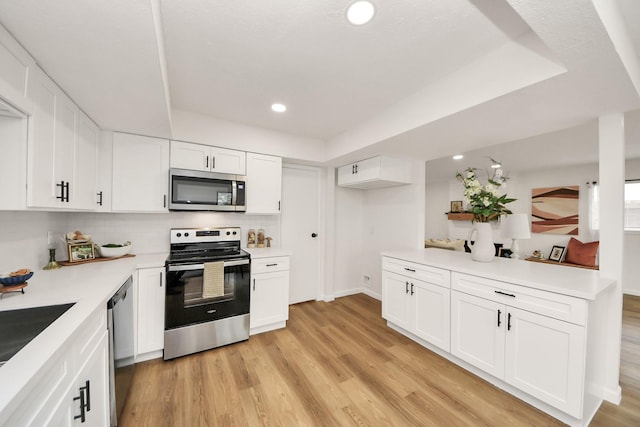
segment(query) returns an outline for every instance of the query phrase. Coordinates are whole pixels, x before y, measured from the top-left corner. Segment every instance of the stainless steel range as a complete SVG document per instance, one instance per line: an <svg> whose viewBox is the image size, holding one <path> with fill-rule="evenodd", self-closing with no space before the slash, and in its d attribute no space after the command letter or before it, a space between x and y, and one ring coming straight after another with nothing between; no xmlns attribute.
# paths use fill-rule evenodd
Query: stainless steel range
<svg viewBox="0 0 640 427"><path fill-rule="evenodd" d="M226 228L203 228L171 229L170 246L170 254L166 264L166 300L165 311L164 356L165 360L249 339L250 275L250 256L240 248L241 230L238 226Z"/></svg>

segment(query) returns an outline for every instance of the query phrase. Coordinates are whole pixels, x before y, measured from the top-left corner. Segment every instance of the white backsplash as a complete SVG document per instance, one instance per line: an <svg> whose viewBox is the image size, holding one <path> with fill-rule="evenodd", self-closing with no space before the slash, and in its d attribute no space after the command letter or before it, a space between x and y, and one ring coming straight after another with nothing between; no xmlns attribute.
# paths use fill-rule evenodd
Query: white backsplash
<svg viewBox="0 0 640 427"><path fill-rule="evenodd" d="M280 215L247 215L240 213L200 212L174 212L163 214L88 213L42 212L21 211L17 212L0 212L0 272L6 272L21 268L41 269L48 260L48 251L47 232L53 232L56 236L57 260L63 260L67 258L64 245L59 238L66 232L78 230L91 235L93 241L99 244L110 243L121 243L128 240L134 244L132 253L146 253L169 252L169 228L191 227L238 226L242 228L242 246L246 247L247 231L251 228L264 228L266 236L273 237L272 246L280 248Z"/></svg>

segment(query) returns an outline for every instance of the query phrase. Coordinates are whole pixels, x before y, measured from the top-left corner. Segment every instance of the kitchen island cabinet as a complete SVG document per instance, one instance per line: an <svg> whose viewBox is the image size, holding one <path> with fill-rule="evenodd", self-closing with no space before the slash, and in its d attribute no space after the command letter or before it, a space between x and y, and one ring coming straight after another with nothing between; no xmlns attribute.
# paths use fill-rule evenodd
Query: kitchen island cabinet
<svg viewBox="0 0 640 427"><path fill-rule="evenodd" d="M607 331L600 326L606 323L606 308L613 300L614 280L601 277L597 271L581 270L497 258L491 263L473 262L466 253L436 249L383 253L383 315L390 326L446 358L521 399L572 426L584 426L588 424L600 405L605 392L599 372L607 357L606 350L600 345ZM409 295L418 288L412 285L421 273L429 269L440 269L450 272L450 351L418 333L414 317L406 315L428 308L404 303L400 294ZM384 290L385 284L396 288L395 293ZM430 320L437 326L441 320ZM398 272L401 267L406 273Z"/></svg>
<svg viewBox="0 0 640 427"><path fill-rule="evenodd" d="M382 316L390 322L410 332L445 351L449 351L450 343L450 274L448 270L438 269L385 257L383 261L382 284Z"/></svg>

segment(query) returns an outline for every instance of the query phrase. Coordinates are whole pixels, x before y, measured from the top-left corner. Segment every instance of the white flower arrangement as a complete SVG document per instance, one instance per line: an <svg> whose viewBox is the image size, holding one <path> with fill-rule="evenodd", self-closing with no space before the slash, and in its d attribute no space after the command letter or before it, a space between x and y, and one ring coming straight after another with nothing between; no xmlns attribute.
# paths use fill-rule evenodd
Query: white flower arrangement
<svg viewBox="0 0 640 427"><path fill-rule="evenodd" d="M497 168L492 176L488 178L488 182L485 186L478 180L475 168L467 168L464 174L457 172L455 177L461 181L465 188L464 195L465 203L470 207L470 211L474 216L474 221L481 222L487 222L496 221L503 215L513 213L505 205L516 200L512 198L508 198L506 194L502 194L508 177L504 176L503 172L501 168Z"/></svg>

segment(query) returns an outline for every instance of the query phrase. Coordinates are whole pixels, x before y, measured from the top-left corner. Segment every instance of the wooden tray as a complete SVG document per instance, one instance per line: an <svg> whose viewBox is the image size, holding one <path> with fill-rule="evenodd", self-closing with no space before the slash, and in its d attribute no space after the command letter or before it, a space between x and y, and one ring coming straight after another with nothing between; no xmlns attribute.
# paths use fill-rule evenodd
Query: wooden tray
<svg viewBox="0 0 640 427"><path fill-rule="evenodd" d="M65 261L57 261L59 265L64 266L72 266L90 263L99 262L110 261L125 258L135 257L135 254L128 254L118 257L101 257L93 259L73 262Z"/></svg>
<svg viewBox="0 0 640 427"><path fill-rule="evenodd" d="M12 292L16 292L21 291L24 295L24 289L22 289L28 285L27 281L23 283L14 285L2 286L0 286L0 294L2 294Z"/></svg>

